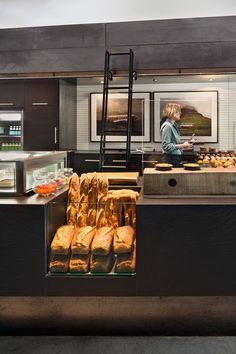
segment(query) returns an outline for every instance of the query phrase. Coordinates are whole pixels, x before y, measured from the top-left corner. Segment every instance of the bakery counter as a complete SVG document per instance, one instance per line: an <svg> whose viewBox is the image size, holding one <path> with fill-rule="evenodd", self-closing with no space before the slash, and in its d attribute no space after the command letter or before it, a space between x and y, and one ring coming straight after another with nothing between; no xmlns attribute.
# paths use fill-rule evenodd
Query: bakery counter
<svg viewBox="0 0 236 354"><path fill-rule="evenodd" d="M46 281L45 282L46 259L45 242L47 233L53 230L64 223L65 207L63 203L66 199L67 195L67 187L56 192L54 195L46 197L39 197L35 194L28 197L13 197L0 199L0 210L1 230L0 239L1 243L0 252L0 261L1 267L0 280L1 284L0 291L0 296L7 295L11 296L18 295L45 295ZM52 208L51 202L57 202Z"/></svg>
<svg viewBox="0 0 236 354"><path fill-rule="evenodd" d="M236 295L236 280L234 274L236 263L236 239L235 235L236 225L236 196L168 196L145 197L141 195L137 203L137 289L142 295L177 296L213 296Z"/></svg>

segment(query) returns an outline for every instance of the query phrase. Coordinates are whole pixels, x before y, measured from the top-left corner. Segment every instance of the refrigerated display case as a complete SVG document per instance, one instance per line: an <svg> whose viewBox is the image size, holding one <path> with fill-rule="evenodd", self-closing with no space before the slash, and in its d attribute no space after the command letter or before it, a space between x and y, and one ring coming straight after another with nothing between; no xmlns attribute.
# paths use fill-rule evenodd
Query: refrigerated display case
<svg viewBox="0 0 236 354"><path fill-rule="evenodd" d="M9 151L9 150L13 151L22 150L23 148L23 111L21 110L3 110L5 111L0 111L0 150L5 151Z"/></svg>
<svg viewBox="0 0 236 354"><path fill-rule="evenodd" d="M63 169L67 166L67 152L63 151L58 152L0 152L0 197L17 196L24 195L32 191L35 181L35 177L41 173L49 173L56 172Z"/></svg>

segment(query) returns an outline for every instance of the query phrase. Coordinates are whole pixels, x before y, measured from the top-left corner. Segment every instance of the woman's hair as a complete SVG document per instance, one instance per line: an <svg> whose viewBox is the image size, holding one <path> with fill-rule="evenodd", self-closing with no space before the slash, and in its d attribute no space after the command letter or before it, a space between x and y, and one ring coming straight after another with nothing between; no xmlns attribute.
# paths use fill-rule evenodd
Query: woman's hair
<svg viewBox="0 0 236 354"><path fill-rule="evenodd" d="M163 117L166 117L171 119L175 119L176 115L176 114L181 113L181 105L177 103L167 103L164 108L163 111Z"/></svg>

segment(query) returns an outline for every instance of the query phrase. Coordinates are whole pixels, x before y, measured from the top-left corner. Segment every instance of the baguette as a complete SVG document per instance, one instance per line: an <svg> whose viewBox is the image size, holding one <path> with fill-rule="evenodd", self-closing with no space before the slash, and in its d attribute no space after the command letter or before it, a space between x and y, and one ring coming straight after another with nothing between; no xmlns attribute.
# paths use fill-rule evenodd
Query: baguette
<svg viewBox="0 0 236 354"><path fill-rule="evenodd" d="M89 271L90 254L82 255L73 254L70 259L69 266L70 273L71 272L81 272L85 273Z"/></svg>
<svg viewBox="0 0 236 354"><path fill-rule="evenodd" d="M51 244L51 253L54 254L67 255L71 252L70 251L71 242L73 238L75 230L75 227L71 225L64 225L59 228L58 228Z"/></svg>
<svg viewBox="0 0 236 354"><path fill-rule="evenodd" d="M114 233L114 229L111 227L101 227L96 233L93 240L91 249L93 254L98 255L108 255L110 251L112 244Z"/></svg>
<svg viewBox="0 0 236 354"><path fill-rule="evenodd" d="M88 174L82 174L80 178L80 189L81 195L88 195L89 185L89 179L87 175Z"/></svg>
<svg viewBox="0 0 236 354"><path fill-rule="evenodd" d="M132 247L134 236L134 231L132 227L128 226L123 226L116 229L113 242L113 247L114 253L118 254L125 253L129 253L132 251Z"/></svg>
<svg viewBox="0 0 236 354"><path fill-rule="evenodd" d="M76 229L72 242L71 247L72 254L85 254L87 255L90 251L92 241L95 235L97 230L96 227L86 226L85 227L79 228Z"/></svg>
<svg viewBox="0 0 236 354"><path fill-rule="evenodd" d="M49 268L50 272L67 272L68 270L69 260L69 256L57 255L52 255L49 265Z"/></svg>

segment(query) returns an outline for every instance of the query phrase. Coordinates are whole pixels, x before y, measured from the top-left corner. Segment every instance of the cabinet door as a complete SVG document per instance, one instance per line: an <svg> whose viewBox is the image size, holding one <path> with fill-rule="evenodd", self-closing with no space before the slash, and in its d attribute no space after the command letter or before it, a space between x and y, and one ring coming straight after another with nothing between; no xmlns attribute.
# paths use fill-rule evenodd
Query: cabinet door
<svg viewBox="0 0 236 354"><path fill-rule="evenodd" d="M59 87L58 80L52 80L42 79L44 80L38 79L40 80L33 80L25 81L25 105L28 106L57 106L59 101Z"/></svg>
<svg viewBox="0 0 236 354"><path fill-rule="evenodd" d="M25 107L23 123L23 132L24 146L24 150L37 150L35 151L44 150L58 150L59 146L58 137L59 136L58 131L59 124L58 113L58 107L54 106L33 106L29 107Z"/></svg>
<svg viewBox="0 0 236 354"><path fill-rule="evenodd" d="M20 108L24 106L24 85L23 81L17 81L19 82L13 81L11 82L4 80L0 82L0 108L4 109L5 108L6 108L10 109L12 107L16 108L16 107Z"/></svg>

